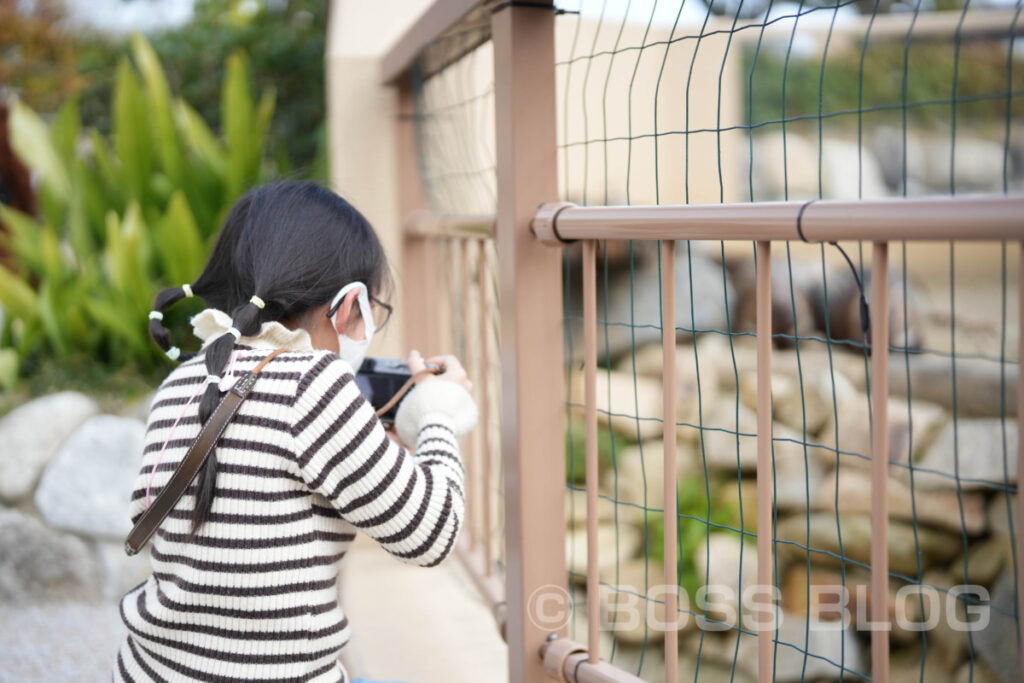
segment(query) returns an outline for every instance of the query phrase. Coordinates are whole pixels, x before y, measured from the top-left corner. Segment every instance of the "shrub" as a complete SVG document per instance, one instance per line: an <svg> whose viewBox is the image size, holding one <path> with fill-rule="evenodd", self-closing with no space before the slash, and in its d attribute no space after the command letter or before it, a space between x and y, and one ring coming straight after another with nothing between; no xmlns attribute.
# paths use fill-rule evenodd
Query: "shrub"
<svg viewBox="0 0 1024 683"><path fill-rule="evenodd" d="M146 369L160 361L160 350L147 339L147 316L157 287L192 281L201 269L223 216L241 193L265 176L264 149L276 98L271 90L253 98L245 53L234 53L227 61L221 92L222 139L217 136L195 110L181 98L173 98L157 55L143 38L132 40L132 62L125 58L119 63L112 98L112 134L109 138L92 129L83 133L75 100L66 102L49 126L25 104L15 103L10 115L10 136L16 152L40 179L40 216L34 217L0 206L0 219L11 231L1 239L14 258L13 267L0 267L0 300L5 310L3 345L15 348L26 370L47 357L64 361L83 355L117 366L130 363Z"/></svg>

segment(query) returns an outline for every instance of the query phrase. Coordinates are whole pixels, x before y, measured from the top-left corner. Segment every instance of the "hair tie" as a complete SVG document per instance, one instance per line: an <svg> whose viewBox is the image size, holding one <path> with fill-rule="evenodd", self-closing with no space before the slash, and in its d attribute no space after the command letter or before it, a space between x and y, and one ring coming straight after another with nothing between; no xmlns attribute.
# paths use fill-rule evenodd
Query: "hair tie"
<svg viewBox="0 0 1024 683"><path fill-rule="evenodd" d="M155 320L162 321L164 317L163 313L154 309L153 311L150 311L148 316L150 320Z"/></svg>
<svg viewBox="0 0 1024 683"><path fill-rule="evenodd" d="M227 332L235 337L236 341L241 337L241 332L233 326L228 328Z"/></svg>
<svg viewBox="0 0 1024 683"><path fill-rule="evenodd" d="M173 346L165 352L167 357L173 361L177 361L181 354L180 348L176 346Z"/></svg>
<svg viewBox="0 0 1024 683"><path fill-rule="evenodd" d="M207 384L219 384L222 379L220 376L213 374L209 374L206 379Z"/></svg>
<svg viewBox="0 0 1024 683"><path fill-rule="evenodd" d="M185 295L185 297L190 298L194 296L192 288L190 284L182 284L181 288Z"/></svg>
<svg viewBox="0 0 1024 683"><path fill-rule="evenodd" d="M257 295L253 295L250 299L250 303L254 304L261 310L265 308L266 304L264 300Z"/></svg>

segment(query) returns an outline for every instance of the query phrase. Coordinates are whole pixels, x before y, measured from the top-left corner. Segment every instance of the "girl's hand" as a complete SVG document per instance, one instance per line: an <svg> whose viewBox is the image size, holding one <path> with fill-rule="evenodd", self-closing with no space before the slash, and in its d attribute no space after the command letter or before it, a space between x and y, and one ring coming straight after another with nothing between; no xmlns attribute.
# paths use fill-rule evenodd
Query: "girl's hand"
<svg viewBox="0 0 1024 683"><path fill-rule="evenodd" d="M426 369L426 363L432 363L440 365L445 369L438 375L425 375L416 379L417 384L427 381L440 380L452 381L460 385L468 391L472 391L472 383L468 378L465 370L459 360L453 355L441 355L430 357L425 361L417 350L412 350L408 359L409 368L414 375Z"/></svg>

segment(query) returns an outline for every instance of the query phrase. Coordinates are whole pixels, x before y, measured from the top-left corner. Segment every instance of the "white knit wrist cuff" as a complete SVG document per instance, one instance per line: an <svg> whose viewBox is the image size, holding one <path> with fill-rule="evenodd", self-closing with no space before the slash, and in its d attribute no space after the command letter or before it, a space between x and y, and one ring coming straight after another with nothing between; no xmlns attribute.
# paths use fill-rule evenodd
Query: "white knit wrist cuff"
<svg viewBox="0 0 1024 683"><path fill-rule="evenodd" d="M478 419L477 407L473 398L463 387L451 381L436 379L426 381L416 386L400 404L397 412L395 424L399 436L403 442L411 447L415 446L423 418L429 414L439 413L448 417L456 437L460 438L473 429Z"/></svg>

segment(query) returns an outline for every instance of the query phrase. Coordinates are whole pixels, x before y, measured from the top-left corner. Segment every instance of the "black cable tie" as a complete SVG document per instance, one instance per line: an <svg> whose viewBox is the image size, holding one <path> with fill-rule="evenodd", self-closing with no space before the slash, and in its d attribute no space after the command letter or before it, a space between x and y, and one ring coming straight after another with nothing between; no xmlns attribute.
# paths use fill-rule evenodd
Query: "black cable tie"
<svg viewBox="0 0 1024 683"><path fill-rule="evenodd" d="M851 270L859 291L860 317L862 334L868 337L870 330L870 308L866 296L863 284L856 267L846 251L836 241L830 241L829 244L836 248L842 255L848 264ZM805 202L800 208L796 217L796 227L798 235L801 241L805 243L809 243L803 232L802 223L803 214L808 207L818 199L812 199Z"/></svg>
<svg viewBox="0 0 1024 683"><path fill-rule="evenodd" d="M805 211L810 205L817 201L817 199L811 199L803 204L799 210L796 219L796 227L798 235L801 241L807 243L808 241L803 233L802 224L802 218Z"/></svg>

